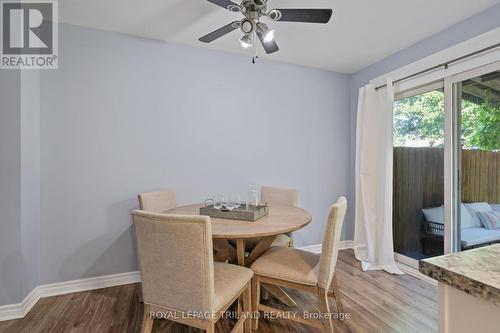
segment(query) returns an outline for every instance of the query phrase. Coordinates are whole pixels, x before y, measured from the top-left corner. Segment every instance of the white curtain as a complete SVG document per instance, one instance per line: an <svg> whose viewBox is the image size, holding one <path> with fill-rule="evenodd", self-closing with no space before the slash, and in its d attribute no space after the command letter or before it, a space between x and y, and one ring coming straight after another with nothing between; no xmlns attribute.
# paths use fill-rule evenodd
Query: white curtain
<svg viewBox="0 0 500 333"><path fill-rule="evenodd" d="M393 274L402 274L395 262L394 257L392 229L392 184L393 174L392 170L393 158L393 113L394 91L392 81L389 77L387 81L387 87L376 90L374 85L370 84L360 88L358 103L356 137L356 194L354 247L356 258L361 261L363 270L384 270Z"/></svg>

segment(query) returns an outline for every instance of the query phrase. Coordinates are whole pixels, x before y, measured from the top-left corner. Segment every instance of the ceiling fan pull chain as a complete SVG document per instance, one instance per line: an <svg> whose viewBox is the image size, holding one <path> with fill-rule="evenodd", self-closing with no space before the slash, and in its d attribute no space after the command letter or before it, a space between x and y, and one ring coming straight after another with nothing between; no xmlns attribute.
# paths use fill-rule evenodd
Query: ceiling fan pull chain
<svg viewBox="0 0 500 333"><path fill-rule="evenodd" d="M254 55L252 59L252 64L255 64L255 59L258 58L257 53L257 43L255 42L253 44L254 51ZM255 41L256 39L256 34L254 30L253 32L253 40Z"/></svg>

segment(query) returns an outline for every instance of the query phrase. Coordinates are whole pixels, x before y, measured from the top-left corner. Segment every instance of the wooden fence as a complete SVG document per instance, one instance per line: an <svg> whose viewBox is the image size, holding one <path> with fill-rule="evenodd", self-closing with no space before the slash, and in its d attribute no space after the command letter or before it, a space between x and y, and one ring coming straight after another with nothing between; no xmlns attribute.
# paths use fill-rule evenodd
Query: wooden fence
<svg viewBox="0 0 500 333"><path fill-rule="evenodd" d="M394 147L393 208L393 230L395 251L401 253L407 251L421 252L422 248L421 241L421 229L423 218L422 208L441 206L444 202L444 152L442 148L422 148ZM500 152L496 152L473 150L462 150L461 179L461 202L476 202L485 201L491 203L500 203Z"/></svg>

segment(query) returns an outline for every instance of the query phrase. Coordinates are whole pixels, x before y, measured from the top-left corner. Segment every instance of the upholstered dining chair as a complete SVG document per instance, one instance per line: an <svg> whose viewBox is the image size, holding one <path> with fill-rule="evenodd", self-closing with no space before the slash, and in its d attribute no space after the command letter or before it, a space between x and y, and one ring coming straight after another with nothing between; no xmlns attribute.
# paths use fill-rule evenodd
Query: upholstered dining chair
<svg viewBox="0 0 500 333"><path fill-rule="evenodd" d="M176 207L176 197L175 192L166 190L165 191L161 191L142 193L138 195L139 205L141 210L160 213L166 212L168 210Z"/></svg>
<svg viewBox="0 0 500 333"><path fill-rule="evenodd" d="M140 193L138 197L140 209L142 210L159 213L164 213L169 210L177 206L176 201L176 197L175 192L167 190L163 191ZM232 260L236 260L236 254L231 252L227 245L227 241L223 240L215 239L213 241L213 246L216 251L216 255L214 258L215 261L225 262L229 258ZM139 299L142 301L142 298Z"/></svg>
<svg viewBox="0 0 500 333"><path fill-rule="evenodd" d="M274 204L292 206L296 207L298 204L298 191L295 189L281 187L261 186L261 203ZM284 246L293 247L293 241L290 234L283 234L276 237L271 246ZM246 242L246 250L251 251L256 245L260 239L248 239Z"/></svg>
<svg viewBox="0 0 500 333"><path fill-rule="evenodd" d="M243 300L242 307L246 314L251 312L250 283L253 273L247 268L213 261L211 219L207 216L171 215L136 210L132 213L136 233L144 306L142 333L151 332L155 316L202 329L212 333L216 322L227 309L241 296ZM251 332L251 321L242 314L231 332Z"/></svg>
<svg viewBox="0 0 500 333"><path fill-rule="evenodd" d="M262 283L305 290L317 295L319 299L322 322L300 317L294 317L289 319L322 329L326 332L333 333L333 328L331 318L331 314L328 297L331 286L337 307L337 312L344 313L341 297L335 274L335 269L338 255L341 231L347 207L346 198L340 197L336 203L330 206L322 247L322 251L320 255L297 249L286 247L272 247L252 264L251 269L255 272L252 281L252 311L266 311L270 313L285 314L285 312L260 304L260 287ZM258 328L258 318L253 318L253 330Z"/></svg>
<svg viewBox="0 0 500 333"><path fill-rule="evenodd" d="M265 203L274 204L278 204L292 206L298 206L298 191L295 189L281 187L261 186L261 202Z"/></svg>

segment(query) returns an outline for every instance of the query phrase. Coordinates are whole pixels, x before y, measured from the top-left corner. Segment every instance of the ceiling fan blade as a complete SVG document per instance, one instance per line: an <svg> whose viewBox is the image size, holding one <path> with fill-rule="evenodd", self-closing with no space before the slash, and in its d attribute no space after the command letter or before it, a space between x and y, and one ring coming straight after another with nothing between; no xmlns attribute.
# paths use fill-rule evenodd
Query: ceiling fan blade
<svg viewBox="0 0 500 333"><path fill-rule="evenodd" d="M264 37L262 33L262 32L257 30L256 32L259 39L263 47L267 54L270 54L278 51L279 49L274 39L272 41L266 42L264 41Z"/></svg>
<svg viewBox="0 0 500 333"><path fill-rule="evenodd" d="M332 9L275 9L281 14L274 18L271 16L270 18L277 21L302 22L313 23L328 23L332 15Z"/></svg>
<svg viewBox="0 0 500 333"><path fill-rule="evenodd" d="M210 2L214 4L224 8L230 11L235 12L240 11L240 10L239 6L235 3L229 0L207 0Z"/></svg>
<svg viewBox="0 0 500 333"><path fill-rule="evenodd" d="M200 38L199 37L199 41L207 43L209 43L233 31L239 27L240 22L239 21L235 21L233 22L228 24L204 36Z"/></svg>

